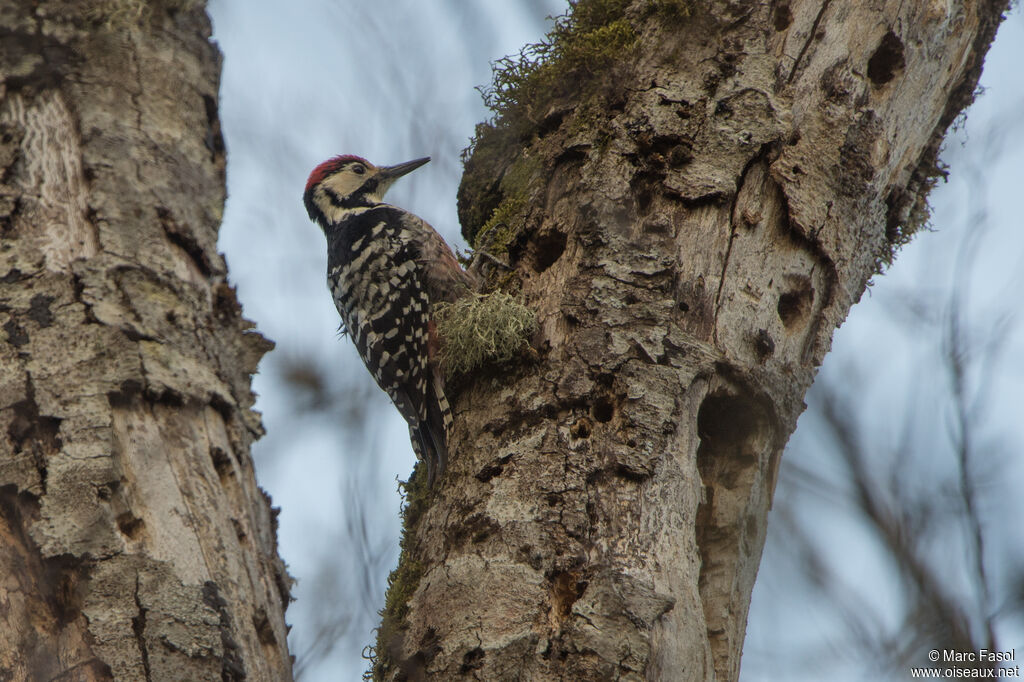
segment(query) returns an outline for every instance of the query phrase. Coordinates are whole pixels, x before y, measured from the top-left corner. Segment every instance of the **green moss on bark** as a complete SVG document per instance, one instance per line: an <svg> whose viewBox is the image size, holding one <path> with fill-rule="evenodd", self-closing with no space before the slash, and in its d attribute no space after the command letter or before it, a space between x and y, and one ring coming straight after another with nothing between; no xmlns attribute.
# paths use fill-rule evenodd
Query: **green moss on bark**
<svg viewBox="0 0 1024 682"><path fill-rule="evenodd" d="M418 588L423 574L423 565L416 557L412 544L422 514L429 507L431 492L426 483L426 476L418 462L408 482L398 484L404 499L402 531L400 542L399 564L389 575L384 608L380 612L381 624L377 631L376 644L368 648L364 654L370 660L370 668L363 675L364 680L383 681L399 662L395 656L399 652L408 614L408 602Z"/></svg>
<svg viewBox="0 0 1024 682"><path fill-rule="evenodd" d="M626 15L630 0L571 0L568 11L555 19L553 28L542 41L526 46L518 54L495 61L491 86L484 91L485 102L503 125L525 124L534 119L549 102L566 94L578 92L581 78L593 77L611 62L626 57L636 42L636 31Z"/></svg>
<svg viewBox="0 0 1024 682"><path fill-rule="evenodd" d="M650 18L655 15L664 23L682 20L691 14L692 0L570 0L568 12L554 19L553 26L542 41L524 47L519 54L496 60L491 84L483 90L484 99L494 115L490 122L479 125L469 148L464 152L465 172L459 190L459 216L465 238L475 245L476 237L497 213L504 214L524 196L508 186L507 177L524 162L520 150L533 148L532 165L551 162L543 152L543 138L561 127L594 142L601 149L611 135L604 130L617 96L621 97L623 80L628 80L629 66L634 60L640 32Z"/></svg>
<svg viewBox="0 0 1024 682"><path fill-rule="evenodd" d="M480 125L464 156L465 171L459 191L459 215L465 238L475 244L478 233L497 227L496 216L507 224L513 209L529 206L531 185L542 185L543 154L530 155L519 150L531 148L539 138L560 126L566 117L575 118L578 103L590 100L602 101L600 93L609 88L608 70L631 59L638 38L637 29L641 16L630 16L631 0L570 0L569 11L555 19L552 28L542 41L525 47L519 54L495 61L491 85L483 91L485 102L495 115L490 122ZM594 107L585 107L592 119Z"/></svg>

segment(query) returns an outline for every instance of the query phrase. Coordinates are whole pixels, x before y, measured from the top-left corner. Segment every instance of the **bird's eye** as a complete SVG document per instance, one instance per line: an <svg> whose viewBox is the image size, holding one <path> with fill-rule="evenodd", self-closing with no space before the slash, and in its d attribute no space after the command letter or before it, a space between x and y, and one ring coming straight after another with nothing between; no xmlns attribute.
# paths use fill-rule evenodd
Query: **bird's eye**
<svg viewBox="0 0 1024 682"><path fill-rule="evenodd" d="M359 175L363 175L365 172L365 167L357 164L353 168L353 172L354 172Z"/></svg>

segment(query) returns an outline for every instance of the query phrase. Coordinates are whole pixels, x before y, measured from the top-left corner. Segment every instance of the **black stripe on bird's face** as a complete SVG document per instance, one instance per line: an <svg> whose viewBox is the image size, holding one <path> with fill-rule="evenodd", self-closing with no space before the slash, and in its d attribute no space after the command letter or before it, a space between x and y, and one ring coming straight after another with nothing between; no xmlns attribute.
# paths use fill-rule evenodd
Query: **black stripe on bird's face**
<svg viewBox="0 0 1024 682"><path fill-rule="evenodd" d="M375 180L372 180L353 193L347 196L341 196L331 188L325 186L324 190L333 206L344 209L349 209L371 207L379 203L375 190L377 184Z"/></svg>

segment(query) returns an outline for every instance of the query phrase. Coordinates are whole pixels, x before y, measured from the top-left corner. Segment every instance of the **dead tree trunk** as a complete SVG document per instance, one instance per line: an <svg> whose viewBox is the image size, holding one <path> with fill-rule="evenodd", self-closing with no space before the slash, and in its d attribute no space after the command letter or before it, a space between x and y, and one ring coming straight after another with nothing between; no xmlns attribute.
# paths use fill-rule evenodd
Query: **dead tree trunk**
<svg viewBox="0 0 1024 682"><path fill-rule="evenodd" d="M537 361L465 378L458 394L450 471L434 497L411 497L403 556L389 595L374 672L385 679L735 680L738 674L749 600L760 557L780 454L804 406L802 400L837 328L875 273L926 218L925 194L939 173L936 157L945 129L971 100L985 53L1007 3L987 2L686 2L678 0L579 0L540 48L544 64L508 63L496 75L497 121L481 128L460 189L460 214L467 240L507 256L527 303L538 312Z"/></svg>
<svg viewBox="0 0 1024 682"><path fill-rule="evenodd" d="M290 581L277 555L273 512L255 481L248 447L261 431L248 381L268 345L242 317L215 242L224 199L224 152L217 119L218 58L202 3L185 0L64 2L4 2L0 19L0 414L0 678L15 680L290 680L284 613Z"/></svg>

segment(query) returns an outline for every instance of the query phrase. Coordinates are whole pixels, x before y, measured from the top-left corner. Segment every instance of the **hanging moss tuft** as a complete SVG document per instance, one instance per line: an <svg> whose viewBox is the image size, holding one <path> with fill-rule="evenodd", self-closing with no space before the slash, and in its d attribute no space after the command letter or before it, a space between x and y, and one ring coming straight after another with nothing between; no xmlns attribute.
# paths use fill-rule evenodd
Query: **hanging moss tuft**
<svg viewBox="0 0 1024 682"><path fill-rule="evenodd" d="M509 361L527 344L529 337L536 329L535 314L514 296L499 290L488 294L468 296L450 304L441 304L434 308L438 334L442 338L441 355L447 375L466 374L486 364L495 364Z"/></svg>

